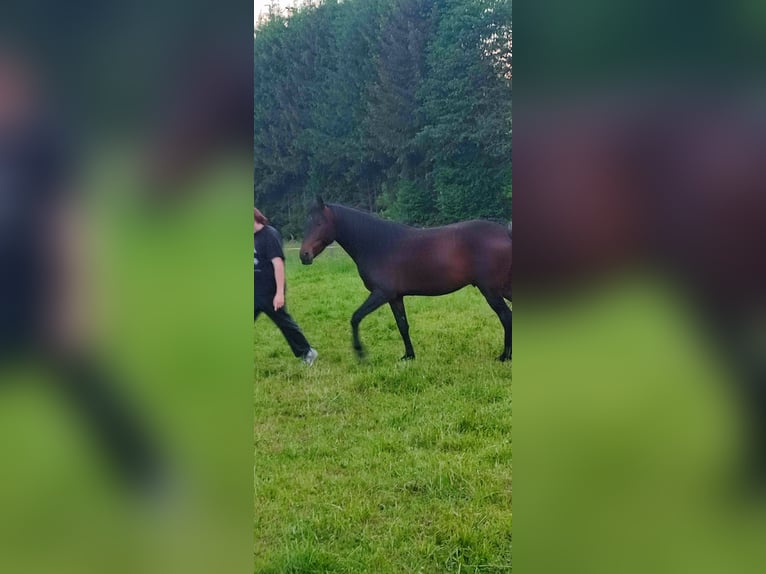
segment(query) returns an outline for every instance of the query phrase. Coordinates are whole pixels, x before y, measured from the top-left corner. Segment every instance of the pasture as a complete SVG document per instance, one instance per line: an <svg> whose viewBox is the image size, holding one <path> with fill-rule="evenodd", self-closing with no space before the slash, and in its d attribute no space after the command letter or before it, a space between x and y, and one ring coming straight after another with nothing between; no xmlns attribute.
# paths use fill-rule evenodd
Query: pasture
<svg viewBox="0 0 766 574"><path fill-rule="evenodd" d="M390 573L415 572L507 572L511 571L512 491L512 365L495 361L503 342L500 322L477 290L470 287L444 297L413 297L405 299L417 360L400 363L403 345L388 305L365 318L359 332L369 355L360 363L351 349L350 316L368 295L351 260L340 248L328 249L309 267L300 266L297 250L287 250L287 307L320 355L311 369L294 359L277 328L263 315L254 325L254 442L255 572L305 572Z"/></svg>

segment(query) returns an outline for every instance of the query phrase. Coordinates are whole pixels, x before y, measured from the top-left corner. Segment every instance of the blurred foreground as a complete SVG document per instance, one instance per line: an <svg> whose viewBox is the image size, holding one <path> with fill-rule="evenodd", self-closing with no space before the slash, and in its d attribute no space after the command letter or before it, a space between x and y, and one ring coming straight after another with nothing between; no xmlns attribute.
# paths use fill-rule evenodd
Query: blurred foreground
<svg viewBox="0 0 766 574"><path fill-rule="evenodd" d="M67 5L63 14L54 3L47 7L48 21L27 3L4 3L0 17L0 392L0 451L5 466L0 482L0 572L182 572L249 571L252 563L252 362L247 236L252 183L251 140L227 127L236 122L250 132L251 112L226 103L234 94L249 102L252 5L210 9L199 4L181 3L153 4L149 20L144 6L99 6L84 2ZM230 119L226 129L216 129L222 108ZM213 67L230 83L210 79ZM229 41L238 25L242 45ZM211 60L231 63L231 67L209 65ZM169 196L184 196L185 201L167 202Z"/></svg>
<svg viewBox="0 0 766 574"><path fill-rule="evenodd" d="M515 566L524 572L761 572L765 561L762 541L766 532L766 348L766 269L761 258L766 248L766 112L761 95L766 13L753 2L610 5L598 2L569 3L547 0L517 14L517 44L525 47L516 60L515 143L514 174L517 253L515 381Z"/></svg>

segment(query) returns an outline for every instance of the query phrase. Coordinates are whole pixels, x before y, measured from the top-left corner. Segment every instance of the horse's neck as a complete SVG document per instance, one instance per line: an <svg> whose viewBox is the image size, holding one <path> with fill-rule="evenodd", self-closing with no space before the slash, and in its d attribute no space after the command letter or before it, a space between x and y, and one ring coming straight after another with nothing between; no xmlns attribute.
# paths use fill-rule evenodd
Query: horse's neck
<svg viewBox="0 0 766 574"><path fill-rule="evenodd" d="M357 263L366 255L372 255L379 251L386 249L388 243L400 236L405 228L396 224L379 219L373 216L349 210L342 207L332 207L335 215L336 241Z"/></svg>

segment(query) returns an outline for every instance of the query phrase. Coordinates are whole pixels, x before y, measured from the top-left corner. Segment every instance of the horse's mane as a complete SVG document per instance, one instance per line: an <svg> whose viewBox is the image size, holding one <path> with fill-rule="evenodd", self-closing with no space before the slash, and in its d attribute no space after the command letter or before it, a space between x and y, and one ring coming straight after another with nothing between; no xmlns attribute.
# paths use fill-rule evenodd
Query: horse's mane
<svg viewBox="0 0 766 574"><path fill-rule="evenodd" d="M355 208L346 206L339 204L327 204L334 210L340 210L344 219L355 224L370 224L371 220L382 227L391 228L399 228L404 230L413 228L405 224L385 219L375 214Z"/></svg>
<svg viewBox="0 0 766 574"><path fill-rule="evenodd" d="M374 214L338 204L328 204L336 218L336 226L341 233L353 239L355 248L368 252L386 247L414 229L406 225L392 221L383 219Z"/></svg>

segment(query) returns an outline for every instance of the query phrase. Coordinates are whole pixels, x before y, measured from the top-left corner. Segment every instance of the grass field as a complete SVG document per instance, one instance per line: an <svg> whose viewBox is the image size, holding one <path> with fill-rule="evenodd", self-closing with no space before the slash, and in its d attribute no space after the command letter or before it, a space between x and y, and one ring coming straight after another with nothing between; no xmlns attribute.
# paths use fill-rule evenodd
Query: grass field
<svg viewBox="0 0 766 574"><path fill-rule="evenodd" d="M264 316L254 324L255 375L255 572L306 573L510 572L511 568L512 524L512 364L494 361L502 348L502 327L477 290L469 288L445 297L406 299L416 361L400 362L403 346L390 310L386 306L365 318L360 334L369 354L361 363L352 355L349 318L367 295L351 259L340 249L329 249L310 267L301 267L295 250L287 251L288 307L320 354L315 367L307 368L294 359L276 327Z"/></svg>

